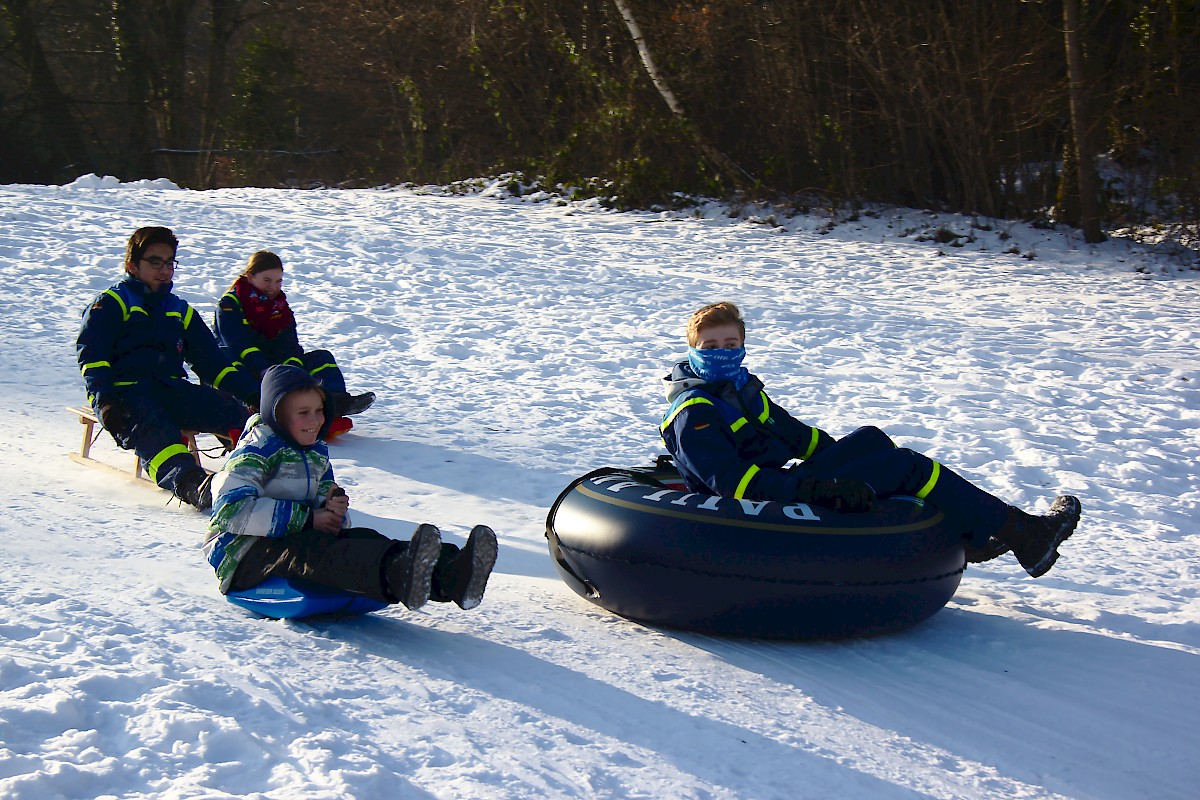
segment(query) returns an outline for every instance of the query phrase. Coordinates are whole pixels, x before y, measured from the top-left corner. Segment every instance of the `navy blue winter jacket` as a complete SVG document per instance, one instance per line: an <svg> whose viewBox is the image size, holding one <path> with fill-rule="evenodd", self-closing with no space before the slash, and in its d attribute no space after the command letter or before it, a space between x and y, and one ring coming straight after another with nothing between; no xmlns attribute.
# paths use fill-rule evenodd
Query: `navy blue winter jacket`
<svg viewBox="0 0 1200 800"><path fill-rule="evenodd" d="M800 475L782 469L792 459L805 460L820 452L835 441L828 433L798 421L785 410L769 400L760 379L752 375L740 391L729 380L710 384L697 377L686 362L680 362L664 379L670 406L660 427L661 436L690 490L699 493L754 500L790 501L794 499Z"/></svg>
<svg viewBox="0 0 1200 800"><path fill-rule="evenodd" d="M220 297L214 317L214 333L218 344L231 361L240 362L244 369L255 375L260 374L272 365L289 363L301 367L304 351L298 340L297 326L292 325L284 329L272 339L267 338L250 325L240 301L232 290Z"/></svg>
<svg viewBox="0 0 1200 800"><path fill-rule="evenodd" d="M187 302L172 293L169 286L155 293L133 275L127 275L125 279L101 293L84 313L80 332L77 339L77 357L90 401L151 381L186 380L185 360L201 380L248 403L257 403L258 381L233 367L220 351L210 330Z"/></svg>

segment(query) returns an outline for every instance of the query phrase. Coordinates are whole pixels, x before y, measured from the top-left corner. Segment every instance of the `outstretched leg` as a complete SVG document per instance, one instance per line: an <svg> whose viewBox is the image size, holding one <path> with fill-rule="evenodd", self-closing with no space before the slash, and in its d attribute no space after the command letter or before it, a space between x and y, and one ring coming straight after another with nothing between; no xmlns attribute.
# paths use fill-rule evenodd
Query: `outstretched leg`
<svg viewBox="0 0 1200 800"><path fill-rule="evenodd" d="M876 449L861 456L830 467L829 462L813 459L799 466L800 473L819 478L852 478L866 482L879 496L908 495L927 501L943 512L949 525L977 548L986 548L990 536L1002 526L1008 509L1007 504L975 486L951 470L913 450L894 447L890 449Z"/></svg>
<svg viewBox="0 0 1200 800"><path fill-rule="evenodd" d="M314 350L305 352L302 357L303 366L311 375L319 380L330 397L332 408L326 410L335 417L347 417L364 412L374 403L376 396L372 391L352 396L347 390L344 377L333 356L328 350Z"/></svg>
<svg viewBox="0 0 1200 800"><path fill-rule="evenodd" d="M1057 547L1073 533L1079 522L1081 509L1078 499L1070 496L1058 497L1047 516L1033 516L1007 504L971 483L953 471L917 452L904 448L877 451L847 462L834 469L825 469L816 461L819 476L825 478L855 478L866 482L881 496L904 494L926 500L943 512L949 525L965 537L968 561L986 561L1012 549L1019 562L1032 577L1039 577L1047 572L1058 558ZM801 471L813 469L811 461L800 466Z"/></svg>
<svg viewBox="0 0 1200 800"><path fill-rule="evenodd" d="M440 551L440 535L433 525L421 525L410 542L397 541L368 528L343 529L337 536L313 530L309 530L280 539L263 537L252 545L239 559L226 591L239 591L251 588L269 577L296 578L366 596L382 602L393 603L401 602L410 608L418 608L428 599L433 569Z"/></svg>
<svg viewBox="0 0 1200 800"><path fill-rule="evenodd" d="M877 427L871 426L863 426L838 440L804 463L806 467L822 473L838 469L853 461L873 455L894 450L896 446L887 434Z"/></svg>

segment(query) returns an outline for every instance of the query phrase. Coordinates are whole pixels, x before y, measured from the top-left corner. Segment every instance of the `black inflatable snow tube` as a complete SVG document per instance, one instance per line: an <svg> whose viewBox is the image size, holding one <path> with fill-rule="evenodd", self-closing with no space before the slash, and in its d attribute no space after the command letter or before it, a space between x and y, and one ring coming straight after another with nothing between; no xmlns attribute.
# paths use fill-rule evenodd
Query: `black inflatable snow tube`
<svg viewBox="0 0 1200 800"><path fill-rule="evenodd" d="M913 626L938 612L955 593L966 565L961 537L946 531L941 513L912 498L886 498L868 513L838 514L818 506L721 498L688 493L673 467L638 469L601 468L573 481L556 499L547 517L548 546L561 577L574 591L604 609L645 623L728 636L785 639L837 638L873 635Z"/></svg>

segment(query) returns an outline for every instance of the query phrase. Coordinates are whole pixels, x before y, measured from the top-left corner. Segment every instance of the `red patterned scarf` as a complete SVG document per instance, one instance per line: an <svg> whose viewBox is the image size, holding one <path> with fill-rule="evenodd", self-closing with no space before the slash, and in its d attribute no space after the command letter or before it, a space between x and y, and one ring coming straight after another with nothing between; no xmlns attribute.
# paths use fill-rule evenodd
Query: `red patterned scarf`
<svg viewBox="0 0 1200 800"><path fill-rule="evenodd" d="M294 315L287 301L285 293L281 292L273 299L254 288L245 276L240 276L231 289L239 301L249 325L258 333L268 339L274 339L281 331L296 325Z"/></svg>

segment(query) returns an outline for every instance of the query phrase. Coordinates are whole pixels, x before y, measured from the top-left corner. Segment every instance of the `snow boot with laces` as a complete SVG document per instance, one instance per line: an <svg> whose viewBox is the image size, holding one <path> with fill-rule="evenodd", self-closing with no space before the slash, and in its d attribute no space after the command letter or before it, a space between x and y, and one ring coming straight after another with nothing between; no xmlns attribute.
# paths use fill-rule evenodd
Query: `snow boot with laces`
<svg viewBox="0 0 1200 800"><path fill-rule="evenodd" d="M200 511L206 512L211 510L212 504L211 483L215 474L198 467L181 476L176 482L173 491L176 497Z"/></svg>

